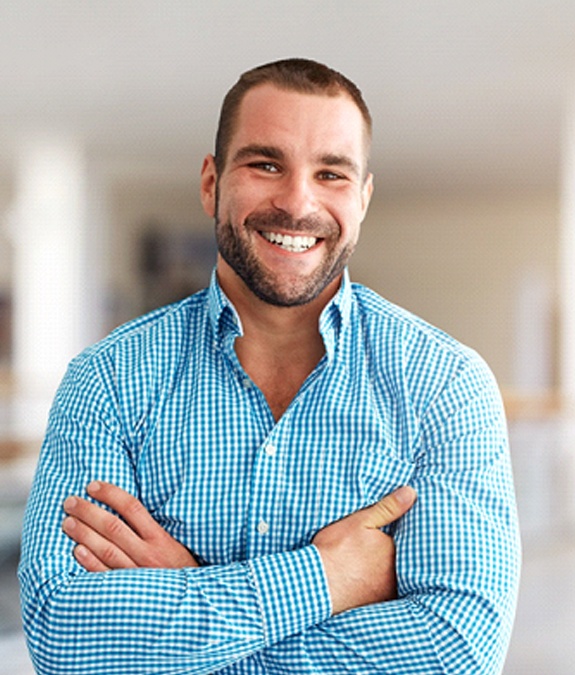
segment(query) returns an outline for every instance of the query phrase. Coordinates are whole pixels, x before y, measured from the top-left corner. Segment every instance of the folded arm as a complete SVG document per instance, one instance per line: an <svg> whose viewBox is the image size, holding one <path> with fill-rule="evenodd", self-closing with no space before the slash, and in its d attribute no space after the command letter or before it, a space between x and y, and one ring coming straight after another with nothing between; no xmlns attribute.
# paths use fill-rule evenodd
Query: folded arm
<svg viewBox="0 0 575 675"><path fill-rule="evenodd" d="M56 405L59 425L51 425L28 506L20 571L25 628L37 672L52 673L65 669L71 673L168 673L180 668L192 673L211 673L260 655L266 648L327 620L332 613L369 602L383 601L396 595L393 540L379 529L404 513L414 500L412 491L388 498L385 503L349 517L325 529L317 544L230 565L199 566L191 553L158 525L133 495L136 485L118 477L132 475L125 452L115 445L105 452L107 477L122 483L122 489L104 481L89 482L88 499L77 496L90 449L69 441L78 431L74 420L66 419ZM77 464L77 474L62 471L64 452L85 458ZM101 427L97 445L112 443L108 428ZM93 498L122 515L122 519L96 505ZM334 563L347 546L348 550L340 566ZM364 581L350 586L351 579Z"/></svg>
<svg viewBox="0 0 575 675"><path fill-rule="evenodd" d="M398 600L353 609L264 650L265 658L273 673L325 673L358 672L400 675L419 672L429 675L459 673L494 675L501 672L511 632L517 597L520 563L520 543L505 420L499 393L490 373L482 362L474 359L451 379L422 415L418 444L414 449L414 471L409 481L417 493L417 503L394 527L398 589Z"/></svg>
<svg viewBox="0 0 575 675"><path fill-rule="evenodd" d="M124 569L88 573L73 556L71 543L63 532L61 541L41 515L46 505L61 520L52 502L48 505L44 499L47 477L40 469L28 510L20 575L22 587L24 624L34 663L39 673L50 674L63 671L80 674L117 673L139 675L144 672L169 673L175 672L212 673L259 652L267 646L330 617L331 606L320 555L315 547L309 546L299 550L223 566L196 566L193 561L180 569L152 568L173 555L183 561L182 547L166 535L163 551L148 562L138 560L146 566L134 569L130 560ZM52 554L35 553L43 547L39 540L48 536L52 541Z"/></svg>
<svg viewBox="0 0 575 675"><path fill-rule="evenodd" d="M67 515L63 523L63 530L77 545L74 550L75 559L89 572L102 572L119 569L148 568L176 569L199 566L193 554L156 523L138 499L120 488L111 484L94 481L88 485L87 491L90 496L113 509L118 516L80 497L70 497L63 503ZM371 506L323 528L313 539L313 543L319 551L327 578L333 615L353 608L397 598L394 539L380 530L399 519L415 502L415 492L406 485Z"/></svg>

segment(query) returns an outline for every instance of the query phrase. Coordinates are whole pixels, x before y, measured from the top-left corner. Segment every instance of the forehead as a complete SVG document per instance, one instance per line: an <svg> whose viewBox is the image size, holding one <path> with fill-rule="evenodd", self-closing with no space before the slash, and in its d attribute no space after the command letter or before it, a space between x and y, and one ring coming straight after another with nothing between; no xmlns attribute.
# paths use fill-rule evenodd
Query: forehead
<svg viewBox="0 0 575 675"><path fill-rule="evenodd" d="M365 161L369 143L366 125L360 110L350 96L343 92L334 96L304 93L283 89L271 84L263 84L255 87L246 93L240 105L234 131L230 144L234 149L249 144L281 144L286 149L306 149L322 152L349 153L359 160Z"/></svg>

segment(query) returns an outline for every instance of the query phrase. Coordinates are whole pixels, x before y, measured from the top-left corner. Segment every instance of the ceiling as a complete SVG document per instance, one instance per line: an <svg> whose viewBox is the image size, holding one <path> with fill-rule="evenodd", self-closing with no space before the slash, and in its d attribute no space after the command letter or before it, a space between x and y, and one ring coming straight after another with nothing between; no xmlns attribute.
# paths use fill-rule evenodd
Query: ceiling
<svg viewBox="0 0 575 675"><path fill-rule="evenodd" d="M71 135L87 145L91 154L118 167L158 167L169 172L196 171L203 155L211 150L220 99L242 70L266 61L293 55L313 57L342 71L361 87L372 111L375 123L373 165L379 184L389 191L490 186L515 187L556 185L560 173L562 125L575 75L575 0L355 0L285 0L203 0L4 0L0 5L0 172L9 172L14 153L22 139L34 134Z"/></svg>

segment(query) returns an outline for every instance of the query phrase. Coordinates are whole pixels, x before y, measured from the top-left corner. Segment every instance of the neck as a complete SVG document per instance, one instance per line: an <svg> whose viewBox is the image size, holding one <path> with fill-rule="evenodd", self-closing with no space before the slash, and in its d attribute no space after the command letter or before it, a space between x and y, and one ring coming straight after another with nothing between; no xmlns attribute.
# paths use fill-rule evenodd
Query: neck
<svg viewBox="0 0 575 675"><path fill-rule="evenodd" d="M223 261L218 262L218 280L223 290L234 305L242 322L243 336L235 341L235 349L243 368L263 392L276 419L281 416L306 379L321 359L325 351L323 340L319 332L319 319L322 311L339 287L340 279L336 280L317 298L306 305L291 307L278 307L265 302L255 296Z"/></svg>

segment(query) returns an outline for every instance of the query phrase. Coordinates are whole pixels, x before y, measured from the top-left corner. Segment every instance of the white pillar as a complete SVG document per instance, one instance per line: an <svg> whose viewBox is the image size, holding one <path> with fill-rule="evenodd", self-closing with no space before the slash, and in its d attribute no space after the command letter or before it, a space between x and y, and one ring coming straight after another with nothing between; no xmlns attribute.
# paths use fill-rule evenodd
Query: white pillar
<svg viewBox="0 0 575 675"><path fill-rule="evenodd" d="M557 502L564 502L571 528L575 529L575 89L566 113L563 153L562 196L560 248L560 276L561 330L560 385L565 404L561 446L562 454L560 462L563 484L558 486Z"/></svg>
<svg viewBox="0 0 575 675"><path fill-rule="evenodd" d="M553 342L554 318L553 295L549 284L544 274L535 269L529 269L522 275L517 293L515 322L516 326L513 358L515 387L523 394L531 394L540 395L551 390L553 386L554 346Z"/></svg>
<svg viewBox="0 0 575 675"><path fill-rule="evenodd" d="M575 403L575 94L567 111L565 129L562 195L562 221L560 247L561 276L560 280L561 302L561 390L571 406Z"/></svg>
<svg viewBox="0 0 575 675"><path fill-rule="evenodd" d="M12 236L14 247L13 305L14 311L13 368L17 390L13 421L13 433L20 437L33 439L41 437L44 431L48 409L56 388L70 359L99 336L102 326L102 285L98 277L101 273L101 223L95 206L99 203L95 177L90 175L86 158L81 145L67 139L33 138L22 144L17 162L16 201L12 222Z"/></svg>

